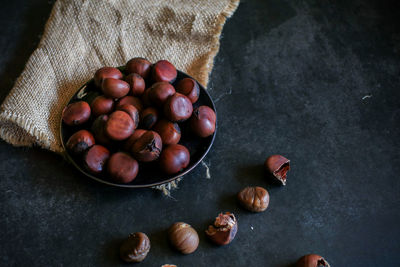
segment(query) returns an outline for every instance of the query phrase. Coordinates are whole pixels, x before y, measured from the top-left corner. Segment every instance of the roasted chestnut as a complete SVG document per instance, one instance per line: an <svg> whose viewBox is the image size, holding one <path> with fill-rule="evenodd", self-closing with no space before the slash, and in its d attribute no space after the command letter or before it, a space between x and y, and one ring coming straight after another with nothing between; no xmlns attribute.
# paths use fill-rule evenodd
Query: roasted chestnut
<svg viewBox="0 0 400 267"><path fill-rule="evenodd" d="M128 183L134 180L138 174L139 166L137 161L129 155L123 152L117 152L112 155L107 162L107 171L113 180L119 183Z"/></svg>
<svg viewBox="0 0 400 267"><path fill-rule="evenodd" d="M168 146L164 148L161 154L159 162L161 168L165 173L170 174L178 173L188 166L190 162L190 154L188 150L185 146L178 144L174 144Z"/></svg>
<svg viewBox="0 0 400 267"><path fill-rule="evenodd" d="M129 263L134 262L140 262L144 260L150 250L150 241L146 234L139 232L131 234L130 234L128 238L121 244L120 251L120 258L124 261Z"/></svg>
<svg viewBox="0 0 400 267"><path fill-rule="evenodd" d="M191 101L193 103L194 103L198 100L200 93L199 85L197 83L194 79L189 78L185 78L181 80L180 80L177 85L176 87L176 91L187 96Z"/></svg>
<svg viewBox="0 0 400 267"><path fill-rule="evenodd" d="M116 108L118 108L123 105L129 104L135 106L139 112L143 109L143 106L141 100L139 98L132 96L126 96L122 98L117 102Z"/></svg>
<svg viewBox="0 0 400 267"><path fill-rule="evenodd" d="M132 149L133 144L146 132L146 130L140 129L136 129L132 135L124 142L123 146L124 150L130 152Z"/></svg>
<svg viewBox="0 0 400 267"><path fill-rule="evenodd" d="M290 169L290 160L280 155L270 155L266 160L264 164L265 170L280 183L283 185L286 185L287 175L287 171L291 170Z"/></svg>
<svg viewBox="0 0 400 267"><path fill-rule="evenodd" d="M215 113L210 107L206 106L199 106L194 110L192 115L189 121L189 124L192 131L193 132L200 137L204 138L210 136L215 132L216 122L216 117Z"/></svg>
<svg viewBox="0 0 400 267"><path fill-rule="evenodd" d="M140 96L144 93L145 87L145 82L144 80L139 74L135 73L131 73L125 77L125 81L130 85L131 91L134 96Z"/></svg>
<svg viewBox="0 0 400 267"><path fill-rule="evenodd" d="M302 257L297 261L296 266L297 267L330 267L329 263L321 256L314 254L310 254Z"/></svg>
<svg viewBox="0 0 400 267"><path fill-rule="evenodd" d="M91 110L89 105L87 102L83 101L79 101L70 104L66 106L63 110L62 115L62 119L64 123L70 126L80 125L84 123L89 120L91 114Z"/></svg>
<svg viewBox="0 0 400 267"><path fill-rule="evenodd" d="M151 129L156 123L158 119L158 112L155 108L151 107L149 107L145 109L140 113L140 120L141 128L147 129Z"/></svg>
<svg viewBox="0 0 400 267"><path fill-rule="evenodd" d="M192 116L193 108L191 101L184 95L179 93L175 93L174 95L169 97L164 105L164 115L170 120L174 122L180 122L184 121Z"/></svg>
<svg viewBox="0 0 400 267"><path fill-rule="evenodd" d="M197 248L199 244L199 237L195 229L188 224L181 222L177 222L170 227L168 231L168 236L171 244L179 251L184 254L189 254L194 252Z"/></svg>
<svg viewBox="0 0 400 267"><path fill-rule="evenodd" d="M237 227L237 222L235 217L234 214L233 214L229 212L224 213L226 214L220 213L218 216L215 220L214 224L209 226L207 230L206 229L206 234L215 244L220 245L225 245L231 243L234 238L237 232L238 226Z"/></svg>
<svg viewBox="0 0 400 267"><path fill-rule="evenodd" d="M111 67L104 67L99 69L95 72L94 79L95 84L97 87L101 87L103 80L106 78L122 79L123 75L117 68Z"/></svg>
<svg viewBox="0 0 400 267"><path fill-rule="evenodd" d="M105 78L102 83L101 87L104 94L107 97L116 99L117 98L121 98L125 96L129 93L130 87L128 83L122 80L110 78Z"/></svg>
<svg viewBox="0 0 400 267"><path fill-rule="evenodd" d="M106 145L110 144L111 140L109 138L106 134L105 130L105 126L108 119L108 115L100 115L100 116L96 118L92 125L91 130L95 138L96 142L101 144Z"/></svg>
<svg viewBox="0 0 400 267"><path fill-rule="evenodd" d="M148 131L142 135L133 145L132 148L132 152L135 158L139 161L146 162L150 162L156 160L159 156L161 152L162 148L162 141L160 136L156 132L152 131Z"/></svg>
<svg viewBox="0 0 400 267"><path fill-rule="evenodd" d="M166 60L161 60L157 62L156 62L152 68L152 77L155 82L167 82L171 83L174 82L177 76L177 71L173 64Z"/></svg>
<svg viewBox="0 0 400 267"><path fill-rule="evenodd" d="M147 79L150 73L151 67L151 62L146 59L138 57L137 58L133 58L127 62L126 67L126 71L128 74L132 73L136 73L138 74L145 79Z"/></svg>
<svg viewBox="0 0 400 267"><path fill-rule="evenodd" d="M162 107L163 105L166 101L168 97L173 95L175 94L175 90L173 86L167 82L157 82L152 85L148 90L149 90L148 95L150 102L158 107Z"/></svg>
<svg viewBox="0 0 400 267"><path fill-rule="evenodd" d="M110 139L120 141L126 139L133 133L135 126L135 124L130 115L125 112L118 110L110 114L105 126L105 132Z"/></svg>
<svg viewBox="0 0 400 267"><path fill-rule="evenodd" d="M117 110L120 110L125 112L130 116L134 123L134 129L136 129L139 123L139 112L135 106L129 104L125 104L125 105L118 106Z"/></svg>
<svg viewBox="0 0 400 267"><path fill-rule="evenodd" d="M91 112L94 117L105 114L108 114L113 111L114 107L114 100L110 98L107 98L103 96L97 96L92 102L90 106L91 108Z"/></svg>
<svg viewBox="0 0 400 267"><path fill-rule="evenodd" d="M85 130L81 130L79 131L74 133L68 140L66 144L66 148L71 152L76 155L78 155L82 153L87 149L94 145L95 144L95 140L93 136L89 131Z"/></svg>
<svg viewBox="0 0 400 267"><path fill-rule="evenodd" d="M110 153L108 149L100 145L94 145L90 148L89 148L85 154L84 159L84 164L87 170L92 173L94 174L98 174L102 172L105 164L109 157Z"/></svg>
<svg viewBox="0 0 400 267"><path fill-rule="evenodd" d="M238 199L240 203L242 206L250 211L255 212L260 212L266 210L268 206L269 202L269 194L267 190L261 187L246 187L238 193Z"/></svg>
<svg viewBox="0 0 400 267"><path fill-rule="evenodd" d="M176 123L171 122L167 120L163 119L163 120L158 121L153 128L153 130L157 132L160 136L164 145L167 145L176 144L180 141L181 135L181 131L179 125Z"/></svg>

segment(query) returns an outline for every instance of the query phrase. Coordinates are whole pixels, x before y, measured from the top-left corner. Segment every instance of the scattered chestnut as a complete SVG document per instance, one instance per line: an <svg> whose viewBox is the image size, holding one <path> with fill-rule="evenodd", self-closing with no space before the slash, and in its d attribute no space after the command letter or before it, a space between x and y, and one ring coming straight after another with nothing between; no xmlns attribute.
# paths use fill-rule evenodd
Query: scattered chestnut
<svg viewBox="0 0 400 267"><path fill-rule="evenodd" d="M139 96L143 94L145 89L145 83L144 79L138 74L136 73L131 73L125 77L125 81L130 85L131 91L134 96Z"/></svg>
<svg viewBox="0 0 400 267"><path fill-rule="evenodd" d="M140 129L136 129L132 135L124 142L123 146L124 150L130 152L134 143L146 132L146 130Z"/></svg>
<svg viewBox="0 0 400 267"><path fill-rule="evenodd" d="M153 65L152 72L152 77L155 82L167 82L171 83L174 82L177 76L177 71L173 64L166 60L161 60L157 62Z"/></svg>
<svg viewBox="0 0 400 267"><path fill-rule="evenodd" d="M136 73L138 74L145 79L147 79L150 73L151 67L151 62L144 58L136 57L138 58L133 58L129 60L126 64L126 71L129 75L131 73Z"/></svg>
<svg viewBox="0 0 400 267"><path fill-rule="evenodd" d="M266 160L264 164L265 170L279 181L282 185L286 185L287 175L287 171L291 170L290 169L290 160L280 155L270 155Z"/></svg>
<svg viewBox="0 0 400 267"><path fill-rule="evenodd" d="M124 261L129 263L134 262L140 262L144 260L150 250L150 241L146 234L139 232L131 234L130 234L128 238L121 244L120 251L120 258Z"/></svg>
<svg viewBox="0 0 400 267"><path fill-rule="evenodd" d="M240 203L242 206L250 211L255 212L260 212L266 210L268 206L269 202L269 194L267 190L261 187L246 187L238 193L238 199Z"/></svg>
<svg viewBox="0 0 400 267"><path fill-rule="evenodd" d="M199 237L195 229L188 224L181 222L177 222L170 227L168 231L168 236L171 244L179 251L184 254L189 254L194 252L197 248L199 244Z"/></svg>
<svg viewBox="0 0 400 267"><path fill-rule="evenodd" d="M139 112L143 109L143 105L140 99L136 97L132 96L126 96L122 98L117 102L116 108L117 108L123 105L129 104L135 106Z"/></svg>
<svg viewBox="0 0 400 267"><path fill-rule="evenodd" d="M108 114L113 111L114 105L114 100L110 98L107 98L103 96L97 96L92 102L90 106L91 108L91 112L94 117L105 114Z"/></svg>
<svg viewBox="0 0 400 267"><path fill-rule="evenodd" d="M159 107L162 107L165 102L167 101L168 97L173 95L175 94L175 90L173 86L169 83L165 82L157 82L152 85L148 90L149 90L148 94L148 98L150 102Z"/></svg>
<svg viewBox="0 0 400 267"><path fill-rule="evenodd" d="M329 263L321 256L314 254L310 254L302 257L297 261L296 266L297 267L330 267Z"/></svg>
<svg viewBox="0 0 400 267"><path fill-rule="evenodd" d="M193 103L194 103L198 100L200 93L199 85L197 83L194 79L189 78L185 78L181 80L180 80L177 85L176 87L176 91L187 96L191 101Z"/></svg>
<svg viewBox="0 0 400 267"><path fill-rule="evenodd" d="M178 144L172 144L174 145L169 145L165 148L163 150L161 153L159 163L161 168L165 173L170 174L178 173L188 166L190 162L190 154L188 150L185 146Z"/></svg>
<svg viewBox="0 0 400 267"><path fill-rule="evenodd" d="M123 75L119 69L112 67L102 67L95 72L94 79L95 84L97 87L101 87L103 80L106 78L122 79Z"/></svg>
<svg viewBox="0 0 400 267"><path fill-rule="evenodd" d="M74 133L68 140L66 144L66 148L73 153L73 154L78 155L82 153L87 149L94 145L95 144L95 140L93 136L89 131L85 130L81 130L79 131Z"/></svg>
<svg viewBox="0 0 400 267"><path fill-rule="evenodd" d="M148 131L142 135L133 145L132 148L132 152L135 158L140 161L145 162L150 162L156 160L159 156L161 152L162 148L162 141L160 136L156 132L152 131Z"/></svg>
<svg viewBox="0 0 400 267"><path fill-rule="evenodd" d="M62 114L62 119L64 123L70 126L73 126L82 124L89 120L91 114L91 110L89 105L87 102L83 101L79 101L70 104L63 109Z"/></svg>
<svg viewBox="0 0 400 267"><path fill-rule="evenodd" d="M193 108L191 101L184 95L179 93L175 93L174 95L169 97L164 105L164 115L170 120L174 122L180 122L184 121L192 116Z"/></svg>
<svg viewBox="0 0 400 267"><path fill-rule="evenodd" d="M210 107L206 106L198 106L193 112L193 114L189 121L190 127L193 132L200 137L204 138L210 136L215 132L216 122L216 117L215 113Z"/></svg>
<svg viewBox="0 0 400 267"><path fill-rule="evenodd" d="M105 132L109 138L119 141L126 139L133 133L135 125L134 122L130 116L130 115L125 112L118 110L110 114L105 126Z"/></svg>
<svg viewBox="0 0 400 267"><path fill-rule="evenodd" d="M142 128L147 129L151 129L156 123L158 119L158 112L155 108L151 107L149 107L145 109L140 113L140 123Z"/></svg>
<svg viewBox="0 0 400 267"><path fill-rule="evenodd" d="M180 141L181 135L181 131L179 125L176 123L171 122L167 120L163 119L163 120L158 121L153 128L153 130L157 132L160 136L164 145L167 145L176 144Z"/></svg>
<svg viewBox="0 0 400 267"><path fill-rule="evenodd" d="M129 104L124 104L126 105L122 105L118 106L117 110L120 110L125 112L130 116L134 123L134 129L136 129L139 123L139 113L138 109L134 106Z"/></svg>
<svg viewBox="0 0 400 267"><path fill-rule="evenodd" d="M108 149L100 145L93 145L86 153L84 157L84 164L87 170L91 172L91 173L98 174L102 172L105 164L109 157L110 153Z"/></svg>
<svg viewBox="0 0 400 267"><path fill-rule="evenodd" d="M101 87L103 92L106 97L113 98L121 98L125 96L129 93L130 87L128 83L122 80L111 78L105 78L102 83Z"/></svg>
<svg viewBox="0 0 400 267"><path fill-rule="evenodd" d="M107 162L107 171L113 180L120 183L128 183L134 180L138 174L139 166L137 161L129 155L123 152L117 152L112 155Z"/></svg>
<svg viewBox="0 0 400 267"><path fill-rule="evenodd" d="M215 220L214 224L209 226L207 230L206 229L206 234L215 244L220 245L225 245L231 243L234 238L237 232L238 226L237 227L237 222L235 217L234 214L233 214L229 212L224 213L226 214L220 213L218 216Z"/></svg>
<svg viewBox="0 0 400 267"><path fill-rule="evenodd" d="M111 140L108 137L105 132L105 126L108 119L108 115L99 115L95 120L92 125L91 130L95 138L96 142L101 144L106 145L110 144Z"/></svg>

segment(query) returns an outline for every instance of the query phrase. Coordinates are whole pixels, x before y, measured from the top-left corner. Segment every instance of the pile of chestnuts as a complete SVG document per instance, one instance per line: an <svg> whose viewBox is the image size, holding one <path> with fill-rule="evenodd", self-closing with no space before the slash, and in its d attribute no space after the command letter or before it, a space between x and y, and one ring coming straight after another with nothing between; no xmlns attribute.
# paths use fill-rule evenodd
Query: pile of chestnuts
<svg viewBox="0 0 400 267"><path fill-rule="evenodd" d="M182 123L185 122L185 130L201 138L209 137L215 132L216 122L216 116L213 109L204 105L193 105L199 99L200 91L198 83L189 77L177 81L177 71L173 64L164 59L153 64L144 58L134 58L126 62L123 73L119 68L105 67L96 70L92 84L96 87L97 94L93 97L88 97L75 101L64 108L62 115L63 122L73 133L66 143L66 148L84 167L91 174L110 177L116 183L130 183L137 177L141 164L148 164L153 161L165 173L169 175L178 173L185 169L190 163L190 151L183 145L179 143L182 135Z"/></svg>

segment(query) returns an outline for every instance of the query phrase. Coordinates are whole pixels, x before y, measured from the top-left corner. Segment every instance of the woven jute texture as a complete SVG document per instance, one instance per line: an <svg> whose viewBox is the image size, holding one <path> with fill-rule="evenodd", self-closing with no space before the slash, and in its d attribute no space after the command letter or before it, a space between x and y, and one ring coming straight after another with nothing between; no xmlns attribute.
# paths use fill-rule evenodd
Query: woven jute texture
<svg viewBox="0 0 400 267"><path fill-rule="evenodd" d="M231 16L239 4L239 0L58 0L54 6L45 28L43 36L38 47L30 57L23 72L0 108L0 137L15 146L38 146L59 153L63 152L59 135L60 120L62 109L78 88L92 77L96 69L105 66L120 66L133 57L145 57L154 62L161 59L167 59L179 69L194 77L206 87L213 64L213 60L219 48L219 38L226 19Z"/></svg>

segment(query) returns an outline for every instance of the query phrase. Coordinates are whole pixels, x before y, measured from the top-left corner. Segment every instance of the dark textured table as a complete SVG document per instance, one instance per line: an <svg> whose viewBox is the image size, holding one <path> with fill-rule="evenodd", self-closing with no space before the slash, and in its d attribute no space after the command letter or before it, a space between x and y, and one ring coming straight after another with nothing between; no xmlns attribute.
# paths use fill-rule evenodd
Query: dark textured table
<svg viewBox="0 0 400 267"><path fill-rule="evenodd" d="M40 149L16 148L0 141L0 252L1 266L108 266L120 264L117 254L120 241L131 232L142 231L148 234L152 242L151 252L141 266L160 266L168 262L181 266L289 266L304 254L314 252L325 256L332 266L398 266L400 259L400 32L398 19L399 1L315 1L247 0L242 2L235 15L227 22L209 85L209 91L215 100L219 117L218 133L213 148L205 160L210 169L211 178L207 180L205 167L200 165L182 181L169 199L156 190L131 190L111 188L87 179L57 155ZM19 0L4 2L0 11L0 99L4 99L39 40L53 2ZM239 230L233 243L224 247L217 247L207 241L204 231L219 211L232 211L238 216ZM171 249L166 238L166 230L174 221L184 221L194 226L200 234L200 246L194 254L183 256ZM246 185L258 185L268 188L271 196L270 206L265 213L252 214L239 208L235 199L236 193ZM263 177L262 166L266 156L278 152L292 160L287 187L270 186Z"/></svg>

